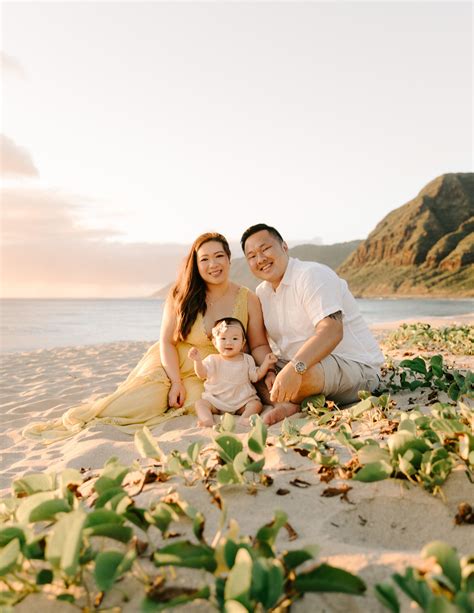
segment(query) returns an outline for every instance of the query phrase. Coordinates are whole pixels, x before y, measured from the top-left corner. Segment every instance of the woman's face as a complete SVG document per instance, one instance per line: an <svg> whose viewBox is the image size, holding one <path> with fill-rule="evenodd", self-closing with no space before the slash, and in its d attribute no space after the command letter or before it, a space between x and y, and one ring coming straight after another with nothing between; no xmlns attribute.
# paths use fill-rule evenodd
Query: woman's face
<svg viewBox="0 0 474 613"><path fill-rule="evenodd" d="M230 260L226 253L222 244L218 241L210 241L203 244L196 252L197 264L200 275L206 284L217 285L227 281L230 267Z"/></svg>

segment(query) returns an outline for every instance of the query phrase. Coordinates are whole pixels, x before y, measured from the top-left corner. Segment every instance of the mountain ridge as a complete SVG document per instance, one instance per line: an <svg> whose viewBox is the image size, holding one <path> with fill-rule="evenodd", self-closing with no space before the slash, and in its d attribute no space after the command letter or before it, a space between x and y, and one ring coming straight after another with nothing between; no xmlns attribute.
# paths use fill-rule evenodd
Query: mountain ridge
<svg viewBox="0 0 474 613"><path fill-rule="evenodd" d="M338 273L347 280L354 294L361 296L386 296L401 295L465 297L474 296L474 173L449 173L438 177L426 185L415 198L387 214L367 237L338 269Z"/></svg>

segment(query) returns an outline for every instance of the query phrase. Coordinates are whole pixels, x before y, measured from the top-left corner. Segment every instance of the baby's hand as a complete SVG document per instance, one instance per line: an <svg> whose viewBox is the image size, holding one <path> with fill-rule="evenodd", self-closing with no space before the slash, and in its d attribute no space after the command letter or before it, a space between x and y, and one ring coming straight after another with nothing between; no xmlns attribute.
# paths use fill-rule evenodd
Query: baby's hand
<svg viewBox="0 0 474 613"><path fill-rule="evenodd" d="M188 354L188 358L192 360L192 361L196 361L200 359L200 354L197 348L196 347L192 347L189 351Z"/></svg>
<svg viewBox="0 0 474 613"><path fill-rule="evenodd" d="M264 361L265 361L268 366L270 366L277 363L278 359L273 353L268 353L265 357Z"/></svg>

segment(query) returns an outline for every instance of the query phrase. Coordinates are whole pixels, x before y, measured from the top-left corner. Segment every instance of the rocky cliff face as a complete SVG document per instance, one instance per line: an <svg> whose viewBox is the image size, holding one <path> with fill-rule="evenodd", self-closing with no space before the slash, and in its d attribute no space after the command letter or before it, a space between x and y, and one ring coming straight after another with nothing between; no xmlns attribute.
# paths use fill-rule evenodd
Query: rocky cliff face
<svg viewBox="0 0 474 613"><path fill-rule="evenodd" d="M388 294L397 291L401 293L421 293L447 295L474 295L474 173L444 174L430 183L411 201L388 214L376 227L369 236L341 266L338 272L348 280L353 290L360 295Z"/></svg>

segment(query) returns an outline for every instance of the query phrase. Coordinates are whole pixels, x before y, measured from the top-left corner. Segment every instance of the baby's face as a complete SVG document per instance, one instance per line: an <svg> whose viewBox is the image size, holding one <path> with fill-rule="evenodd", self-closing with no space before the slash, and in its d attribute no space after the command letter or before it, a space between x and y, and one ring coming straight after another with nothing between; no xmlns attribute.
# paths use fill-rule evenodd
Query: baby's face
<svg viewBox="0 0 474 613"><path fill-rule="evenodd" d="M220 355L226 358L234 357L242 351L244 343L242 331L238 325L230 325L221 330L220 330L214 338L214 343Z"/></svg>

